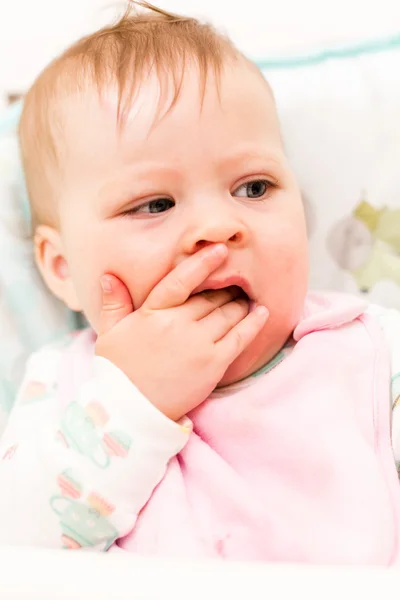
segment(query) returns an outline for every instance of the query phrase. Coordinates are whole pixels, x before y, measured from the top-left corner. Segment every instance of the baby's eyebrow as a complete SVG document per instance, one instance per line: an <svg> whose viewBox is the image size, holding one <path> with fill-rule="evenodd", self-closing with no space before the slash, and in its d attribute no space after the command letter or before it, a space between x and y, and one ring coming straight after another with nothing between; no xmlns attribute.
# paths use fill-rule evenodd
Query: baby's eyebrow
<svg viewBox="0 0 400 600"><path fill-rule="evenodd" d="M282 162L282 157L268 149L260 148L261 147L248 146L221 157L218 161L219 165L226 168L235 166L252 161L252 165L257 162L265 168L266 165L273 166L280 166Z"/></svg>
<svg viewBox="0 0 400 600"><path fill-rule="evenodd" d="M168 166L164 163L150 162L146 162L140 163L135 163L112 175L113 176L104 180L99 186L97 194L98 199L107 202L108 199L114 204L118 199L125 200L127 195L134 195L136 190L140 187L140 193L145 193L146 187L148 187L148 193L153 193L152 186L161 184L168 185L168 183L176 181L180 176L180 170L173 166Z"/></svg>
<svg viewBox="0 0 400 600"><path fill-rule="evenodd" d="M107 180L100 189L101 192L118 184L122 187L126 186L132 189L132 186L136 183L145 184L150 183L156 178L160 178L164 181L170 181L179 177L180 175L180 170L174 165L170 165L166 164L166 161L160 162L147 161L143 162L136 161L119 171L111 180Z"/></svg>

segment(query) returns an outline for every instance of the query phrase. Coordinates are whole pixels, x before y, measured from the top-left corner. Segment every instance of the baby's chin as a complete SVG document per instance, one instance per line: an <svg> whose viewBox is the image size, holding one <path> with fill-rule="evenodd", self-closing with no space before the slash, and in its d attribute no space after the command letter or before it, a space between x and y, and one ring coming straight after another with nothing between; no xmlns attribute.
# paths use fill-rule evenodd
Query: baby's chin
<svg viewBox="0 0 400 600"><path fill-rule="evenodd" d="M250 345L233 361L224 374L217 386L219 388L236 383L250 376L269 363L283 347L291 335L298 321L298 316L287 318L277 320L270 318L262 330Z"/></svg>
<svg viewBox="0 0 400 600"><path fill-rule="evenodd" d="M218 389L238 382L252 375L271 360L283 346L286 340L286 337L283 342L267 346L256 339L227 369L217 386Z"/></svg>

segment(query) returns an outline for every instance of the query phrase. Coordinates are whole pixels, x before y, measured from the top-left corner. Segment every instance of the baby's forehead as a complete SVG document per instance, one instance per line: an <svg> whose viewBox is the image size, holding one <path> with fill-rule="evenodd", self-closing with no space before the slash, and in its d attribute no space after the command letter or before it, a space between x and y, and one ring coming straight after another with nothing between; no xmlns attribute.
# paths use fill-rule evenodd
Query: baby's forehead
<svg viewBox="0 0 400 600"><path fill-rule="evenodd" d="M234 61L226 62L219 73L209 69L204 79L197 65L188 61L181 79L177 82L176 73L166 71L162 76L154 70L125 88L122 93L115 81L101 87L94 82L89 81L84 91L67 99L67 114L90 113L94 110L101 110L107 117L123 123L125 119L133 120L137 116L143 118L152 114L154 119L160 118L176 107L190 106L193 119L197 119L205 104L218 105L229 102L239 87L247 86L249 81L257 82L256 92L249 93L249 99L257 102L262 98L266 110L276 112L276 107L272 91L268 83L256 66L242 56Z"/></svg>
<svg viewBox="0 0 400 600"><path fill-rule="evenodd" d="M78 157L85 146L85 157L88 151L88 145L93 144L93 154L97 151L96 145L100 139L103 146L117 149L122 138L129 136L136 146L141 141L148 147L149 137L157 144L159 129L158 124L162 124L160 136L170 135L172 144L174 140L174 127L178 128L183 124L196 126L200 118L204 128L212 127L217 119L237 113L237 120L251 117L251 112L258 116L262 121L279 130L279 125L274 100L269 86L255 66L245 60L238 61L227 64L222 72L217 74L210 70L202 93L201 86L201 75L195 65L187 65L181 84L177 89L173 76L166 74L165 79L160 79L157 73L151 73L135 86L133 93L121 98L117 85L111 84L100 89L94 82L88 84L84 91L66 98L64 108L63 128L67 149Z"/></svg>

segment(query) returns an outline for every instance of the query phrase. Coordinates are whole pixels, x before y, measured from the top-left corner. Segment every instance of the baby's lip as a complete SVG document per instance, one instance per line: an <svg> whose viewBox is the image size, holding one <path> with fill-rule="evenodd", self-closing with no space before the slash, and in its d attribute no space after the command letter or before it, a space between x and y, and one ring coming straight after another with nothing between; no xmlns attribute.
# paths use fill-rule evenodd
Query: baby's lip
<svg viewBox="0 0 400 600"><path fill-rule="evenodd" d="M246 279L241 276L234 275L229 277L219 278L210 278L206 280L199 286L193 290L192 295L199 293L205 290L216 290L221 289L232 286L237 286L243 289L244 292L246 293L250 300L254 300L254 295L252 291L251 287L249 283Z"/></svg>

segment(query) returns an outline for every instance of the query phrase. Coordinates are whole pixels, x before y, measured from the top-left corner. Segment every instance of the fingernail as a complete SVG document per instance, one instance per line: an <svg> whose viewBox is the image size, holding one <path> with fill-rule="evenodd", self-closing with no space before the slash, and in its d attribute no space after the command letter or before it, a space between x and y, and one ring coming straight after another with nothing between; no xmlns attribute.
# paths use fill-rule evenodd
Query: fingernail
<svg viewBox="0 0 400 600"><path fill-rule="evenodd" d="M100 280L101 286L104 293L110 293L112 290L112 282L110 277L106 276L102 276Z"/></svg>
<svg viewBox="0 0 400 600"><path fill-rule="evenodd" d="M255 309L255 311L259 316L267 318L269 316L269 312L267 308L264 306L257 306Z"/></svg>
<svg viewBox="0 0 400 600"><path fill-rule="evenodd" d="M213 247L213 253L218 256L221 256L225 254L226 252L226 246L223 244L219 244Z"/></svg>

